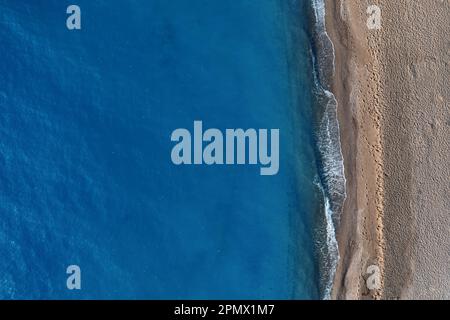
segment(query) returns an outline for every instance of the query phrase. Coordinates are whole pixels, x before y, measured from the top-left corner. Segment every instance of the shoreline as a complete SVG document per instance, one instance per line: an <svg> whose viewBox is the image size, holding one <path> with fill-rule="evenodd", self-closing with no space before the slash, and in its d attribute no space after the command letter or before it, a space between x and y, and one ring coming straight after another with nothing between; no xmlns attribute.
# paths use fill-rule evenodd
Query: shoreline
<svg viewBox="0 0 450 320"><path fill-rule="evenodd" d="M365 283L369 275L366 271L371 266L377 266L381 274L380 280L383 280L384 264L384 243L382 219L383 209L384 180L382 154L381 117L381 80L377 71L380 51L377 47L371 48L370 42L375 43L374 38L379 37L380 31L370 35L366 32L364 5L343 3L332 0L326 0L326 18L327 30L335 49L335 73L332 86L332 90L338 102L338 116L346 179L347 195L341 215L337 233L340 259L335 276L332 295L332 299L381 299L383 290L382 281L378 290L368 290ZM358 19L350 20L350 15L361 13Z"/></svg>
<svg viewBox="0 0 450 320"><path fill-rule="evenodd" d="M326 243L324 248L320 249L322 262L321 267L321 290L323 299L331 299L335 273L339 259L338 245L336 235L336 223L341 212L346 195L344 165L340 137L340 131L337 110L337 101L334 95L330 90L333 79L334 67L334 49L333 44L326 30L326 19L325 2L321 0L312 0L312 8L315 20L314 32L315 46L317 54L313 59L315 87L318 91L317 100L321 113L318 135L318 150L322 161L323 169L318 186L322 193L324 201L324 215L323 222L325 226L322 240Z"/></svg>
<svg viewBox="0 0 450 320"><path fill-rule="evenodd" d="M450 112L448 104L450 93L448 86L449 70L449 44L446 40L450 31L450 1L431 0L415 1L362 0L357 2L344 0L326 0L326 28L335 48L335 71L332 90L338 102L338 115L347 186L347 195L337 232L340 258L336 272L332 293L332 299L449 299L450 271L450 217L448 213L450 188L447 180L450 175L450 141ZM378 5L382 11L382 30L369 30L366 24L368 18L367 9L371 5ZM378 268L381 280L377 289L369 290L367 284L371 265Z"/></svg>

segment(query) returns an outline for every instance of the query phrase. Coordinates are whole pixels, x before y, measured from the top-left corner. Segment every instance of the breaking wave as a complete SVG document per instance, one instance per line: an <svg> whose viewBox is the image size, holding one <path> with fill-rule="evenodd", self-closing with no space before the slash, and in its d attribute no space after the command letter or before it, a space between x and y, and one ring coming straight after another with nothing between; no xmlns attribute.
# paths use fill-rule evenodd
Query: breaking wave
<svg viewBox="0 0 450 320"><path fill-rule="evenodd" d="M314 76L317 104L320 108L319 129L317 133L318 151L321 165L320 175L316 182L324 197L324 219L325 228L320 232L319 251L321 263L321 291L324 299L330 299L335 274L339 258L338 244L336 237L336 231L346 194L346 185L337 111L337 101L331 90L331 82L334 76L335 66L335 56L333 44L326 31L325 16L325 5L324 0L312 0L312 7L314 16L313 49L312 55L314 71Z"/></svg>

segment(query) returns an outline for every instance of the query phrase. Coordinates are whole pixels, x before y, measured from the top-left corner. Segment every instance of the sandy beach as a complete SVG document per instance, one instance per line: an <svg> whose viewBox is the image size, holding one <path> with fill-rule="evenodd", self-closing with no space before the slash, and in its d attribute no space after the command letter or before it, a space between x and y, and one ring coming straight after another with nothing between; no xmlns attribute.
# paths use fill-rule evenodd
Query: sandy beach
<svg viewBox="0 0 450 320"><path fill-rule="evenodd" d="M338 109L347 184L347 197L338 230L340 259L333 290L333 299L450 299L450 187L448 182L450 175L450 91L448 87L450 75L450 0L327 0L327 30L335 46L336 66L333 90L339 104ZM381 29L369 29L367 8L374 4L381 9ZM369 290L367 283L374 266L380 273L380 284Z"/></svg>

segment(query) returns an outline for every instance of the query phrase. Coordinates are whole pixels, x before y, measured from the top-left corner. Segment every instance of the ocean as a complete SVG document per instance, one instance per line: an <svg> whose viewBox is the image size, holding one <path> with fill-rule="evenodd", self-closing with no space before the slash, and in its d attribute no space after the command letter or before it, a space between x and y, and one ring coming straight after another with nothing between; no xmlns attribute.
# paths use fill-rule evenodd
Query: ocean
<svg viewBox="0 0 450 320"><path fill-rule="evenodd" d="M0 0L0 299L320 299L329 297L331 282L338 257L334 230L345 191L335 101L328 88L334 58L324 29L322 0L250 0L228 1L194 0L75 0L81 11L81 30L68 30L66 23L68 2L58 0L32 1L20 0ZM260 175L258 165L173 165L171 133L178 128L192 129L195 121L202 121L205 128L244 128L279 129L279 172L271 176ZM79 265L81 289L69 290L67 286L67 266Z"/></svg>

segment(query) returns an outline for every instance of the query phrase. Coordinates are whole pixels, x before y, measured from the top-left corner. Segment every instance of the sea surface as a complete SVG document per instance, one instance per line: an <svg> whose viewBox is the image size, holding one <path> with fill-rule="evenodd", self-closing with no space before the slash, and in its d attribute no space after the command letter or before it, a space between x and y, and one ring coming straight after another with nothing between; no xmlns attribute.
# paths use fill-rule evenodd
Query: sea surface
<svg viewBox="0 0 450 320"><path fill-rule="evenodd" d="M0 0L0 299L327 299L337 257L334 231L343 194L343 176L334 99L325 81L333 59L323 30L323 0L244 0L232 1L198 0L78 0L70 2L55 0ZM260 176L258 166L175 166L171 160L171 132L178 128L192 129L195 120L201 120L205 128L280 129L280 170L276 176ZM67 30L66 9L70 3L81 7L81 30ZM66 267L77 264L81 270L81 290L68 290Z"/></svg>

